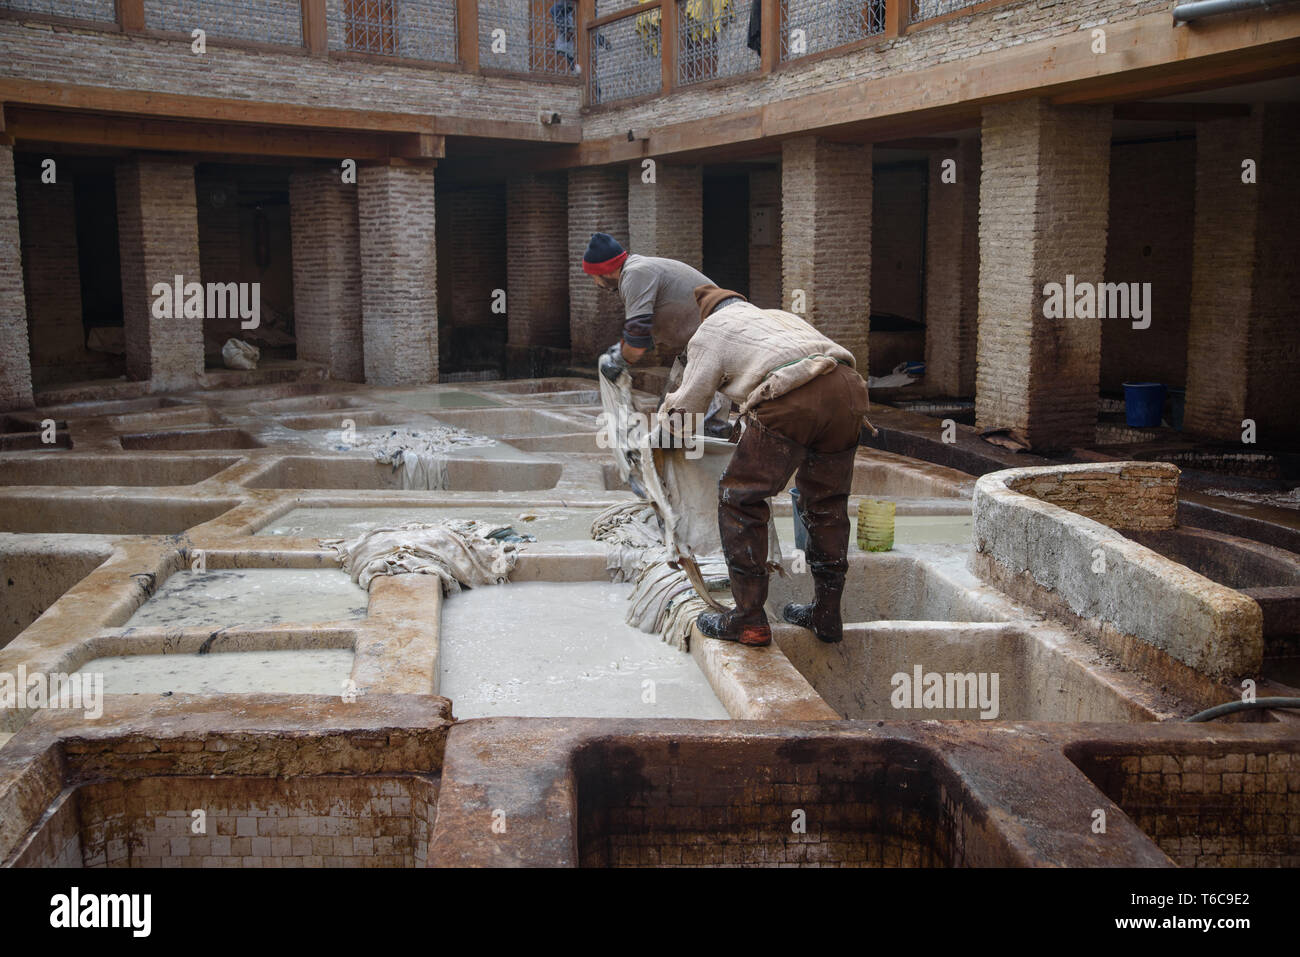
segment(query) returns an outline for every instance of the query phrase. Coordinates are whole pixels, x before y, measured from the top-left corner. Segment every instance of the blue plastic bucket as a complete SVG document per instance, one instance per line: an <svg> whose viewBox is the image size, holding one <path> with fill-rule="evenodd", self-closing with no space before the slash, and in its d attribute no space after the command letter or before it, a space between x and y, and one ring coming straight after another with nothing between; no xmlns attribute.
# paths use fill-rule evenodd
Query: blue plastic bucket
<svg viewBox="0 0 1300 957"><path fill-rule="evenodd" d="M799 492L798 488L791 488L790 493L793 509L794 544L796 549L806 552L807 531L800 511Z"/></svg>
<svg viewBox="0 0 1300 957"><path fill-rule="evenodd" d="M1127 426L1135 428L1147 428L1160 426L1166 391L1166 387L1162 383L1146 382L1144 383L1124 383L1125 397L1125 411Z"/></svg>

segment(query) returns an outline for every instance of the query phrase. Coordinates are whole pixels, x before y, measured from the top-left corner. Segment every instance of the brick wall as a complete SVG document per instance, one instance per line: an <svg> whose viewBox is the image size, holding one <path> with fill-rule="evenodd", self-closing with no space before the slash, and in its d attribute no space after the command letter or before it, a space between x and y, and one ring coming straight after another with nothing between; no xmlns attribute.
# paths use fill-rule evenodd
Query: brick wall
<svg viewBox="0 0 1300 957"><path fill-rule="evenodd" d="M184 283L203 281L200 265L194 170L189 164L139 158L120 162L116 171L118 222L121 265L127 373L130 378L150 380L153 390L162 391L196 386L203 372L202 319L192 317L154 318L152 308L154 301L152 290L156 283L173 284L175 275L182 275Z"/></svg>
<svg viewBox="0 0 1300 957"><path fill-rule="evenodd" d="M644 255L676 259L702 271L703 263L703 182L701 166L679 166L660 161L656 162L654 183L642 182L643 170L641 161L634 161L627 166L629 251Z"/></svg>
<svg viewBox="0 0 1300 957"><path fill-rule="evenodd" d="M927 386L949 396L970 396L975 392L979 269L980 142L977 136L962 140L956 148L935 151L930 159L926 238L925 289L925 379ZM955 182L942 182L943 162L948 158L956 161Z"/></svg>
<svg viewBox="0 0 1300 957"><path fill-rule="evenodd" d="M1068 470L1045 470L1033 476L1006 482L1008 488L1064 508L1115 529L1157 530L1173 528L1176 523L1177 495L1179 471L1176 466L1164 463L1128 464Z"/></svg>
<svg viewBox="0 0 1300 957"><path fill-rule="evenodd" d="M922 320L922 292L926 196L928 173L925 165L903 164L876 167L873 177L871 304L873 312L895 314L917 321Z"/></svg>
<svg viewBox="0 0 1300 957"><path fill-rule="evenodd" d="M370 384L399 385L437 382L438 372L437 283L435 225L435 170L423 167L366 166L358 170L358 202L365 379Z"/></svg>
<svg viewBox="0 0 1300 957"><path fill-rule="evenodd" d="M23 866L156 867L423 867L436 809L436 779L405 775L383 778L344 776L288 778L173 777L118 780L84 785L42 827L50 836L38 835L14 863ZM193 810L203 809L206 834L193 833Z"/></svg>
<svg viewBox="0 0 1300 957"><path fill-rule="evenodd" d="M1216 754L1134 752L1088 756L1076 760L1092 780L1180 867L1268 867L1295 868L1300 864L1300 754L1226 745Z"/></svg>
<svg viewBox="0 0 1300 957"><path fill-rule="evenodd" d="M582 257L592 233L607 232L628 248L628 175L625 166L612 167L577 169L568 171L568 230L570 339L574 363L587 362L620 338L624 317L621 301L616 294L599 291L581 268Z"/></svg>
<svg viewBox="0 0 1300 957"><path fill-rule="evenodd" d="M781 172L779 168L756 170L749 174L750 207L770 207L771 244L764 246L749 242L749 299L762 307L773 307L782 304Z"/></svg>
<svg viewBox="0 0 1300 957"><path fill-rule="evenodd" d="M507 270L506 213L506 193L503 185L438 191L438 229L444 248L440 248L439 265L446 265L439 303L439 319L455 325L501 325L506 317L491 312L493 290L506 288Z"/></svg>
<svg viewBox="0 0 1300 957"><path fill-rule="evenodd" d="M7 264L0 272L0 339L5 345L0 351L0 411L32 406L32 389L28 337L28 325L23 277L16 183L12 147L0 143L0 263Z"/></svg>
<svg viewBox="0 0 1300 957"><path fill-rule="evenodd" d="M506 225L508 282L508 344L510 348L543 346L566 348L569 342L569 262L567 238L568 232L568 185L565 173L513 176L507 183Z"/></svg>
<svg viewBox="0 0 1300 957"><path fill-rule="evenodd" d="M1107 222L1111 120L1109 107L1056 108L1039 98L985 107L982 129L982 167L980 209L980 278L976 405L977 427L1017 429L1037 449L1093 443L1095 436L1100 350L1100 319L1048 319L1043 316L1045 283L1065 283L1069 273L1082 283L1103 281Z"/></svg>
<svg viewBox="0 0 1300 957"><path fill-rule="evenodd" d="M783 142L782 179L782 224L783 308L791 309L795 289L803 290L807 301L804 317L829 337L855 354L858 369L867 370L870 300L872 213L872 146L834 143L812 137L800 137Z"/></svg>
<svg viewBox="0 0 1300 957"><path fill-rule="evenodd" d="M26 164L19 178L19 213L22 242L22 274L26 292L31 361L39 377L41 368L75 365L91 359L85 348L76 229L74 177L65 165L55 183L42 183L40 166Z"/></svg>
<svg viewBox="0 0 1300 957"><path fill-rule="evenodd" d="M1157 381L1176 388L1185 385L1194 213L1195 140L1186 139L1171 142L1114 145L1111 152L1110 208L1106 261L1106 281L1119 283L1152 282L1151 327L1136 330L1129 319L1102 320L1101 389L1121 392L1124 381Z"/></svg>
<svg viewBox="0 0 1300 957"><path fill-rule="evenodd" d="M365 376L361 298L361 272L357 194L357 184L344 184L337 169L301 168L290 175L290 205L297 358L327 364L332 378L362 382Z"/></svg>

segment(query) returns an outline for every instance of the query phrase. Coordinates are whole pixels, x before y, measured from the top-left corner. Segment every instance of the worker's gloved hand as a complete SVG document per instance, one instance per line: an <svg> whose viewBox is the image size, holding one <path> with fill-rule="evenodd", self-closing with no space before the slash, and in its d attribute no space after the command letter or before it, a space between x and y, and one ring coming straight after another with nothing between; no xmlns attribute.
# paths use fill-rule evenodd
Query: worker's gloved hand
<svg viewBox="0 0 1300 957"><path fill-rule="evenodd" d="M616 383L621 374L630 371L630 367L622 353L621 342L617 342L601 355L598 365L599 370L602 376L612 383Z"/></svg>

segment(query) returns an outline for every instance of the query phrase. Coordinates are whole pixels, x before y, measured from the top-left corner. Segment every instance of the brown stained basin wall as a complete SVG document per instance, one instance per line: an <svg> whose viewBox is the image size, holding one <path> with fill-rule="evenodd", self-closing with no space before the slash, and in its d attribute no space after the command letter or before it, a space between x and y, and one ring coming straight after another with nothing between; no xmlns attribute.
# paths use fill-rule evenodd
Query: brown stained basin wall
<svg viewBox="0 0 1300 957"><path fill-rule="evenodd" d="M1176 528L1164 531L1128 532L1128 537L1214 581L1239 590L1260 587L1275 587L1288 586L1300 589L1300 557L1290 552L1216 532L1192 528Z"/></svg>
<svg viewBox="0 0 1300 957"><path fill-rule="evenodd" d="M204 480L239 461L236 457L110 456L85 456L60 454L13 460L0 458L0 485L104 486L109 485L137 487L190 485Z"/></svg>
<svg viewBox="0 0 1300 957"><path fill-rule="evenodd" d="M41 615L59 598L110 557L112 551L107 545L99 547L61 546L57 552L48 547L12 545L0 543L0 648L7 644Z"/></svg>
<svg viewBox="0 0 1300 957"><path fill-rule="evenodd" d="M253 449L265 446L246 431L235 429L206 429L135 434L121 436L120 440L122 448L129 451L155 450Z"/></svg>
<svg viewBox="0 0 1300 957"><path fill-rule="evenodd" d="M436 811L438 780L435 776L411 774L386 776L314 776L285 779L261 777L157 777L93 783L63 791L49 817L11 863L18 867L158 867L162 866L243 867L424 867ZM192 810L205 809L206 835L192 833Z"/></svg>
<svg viewBox="0 0 1300 957"><path fill-rule="evenodd" d="M45 442L43 432L12 433L0 434L0 452L7 451L32 451L65 449L72 448L73 444L70 434L66 431L57 431L53 442Z"/></svg>
<svg viewBox="0 0 1300 957"><path fill-rule="evenodd" d="M1104 752L1085 747L1066 750L1070 759L1176 863L1185 867L1300 867L1300 741L1275 742L1270 746L1238 746L1209 740L1175 747L1107 748Z"/></svg>
<svg viewBox="0 0 1300 957"><path fill-rule="evenodd" d="M215 518L239 504L238 500L132 499L102 500L93 503L77 498L18 495L12 497L0 496L0 531L18 533L57 533L163 535L175 534Z"/></svg>
<svg viewBox="0 0 1300 957"><path fill-rule="evenodd" d="M961 784L927 749L896 741L856 746L812 738L791 742L761 741L725 743L707 740L594 743L575 756L580 866L917 867L959 866L982 858L986 851L981 845L982 811L977 818L968 810Z"/></svg>
<svg viewBox="0 0 1300 957"><path fill-rule="evenodd" d="M401 475L390 466L380 464L369 458L357 458L290 456L281 460L246 484L251 488L282 489L401 489ZM450 490L519 491L555 488L563 469L560 463L496 460L453 460L447 462L448 486Z"/></svg>

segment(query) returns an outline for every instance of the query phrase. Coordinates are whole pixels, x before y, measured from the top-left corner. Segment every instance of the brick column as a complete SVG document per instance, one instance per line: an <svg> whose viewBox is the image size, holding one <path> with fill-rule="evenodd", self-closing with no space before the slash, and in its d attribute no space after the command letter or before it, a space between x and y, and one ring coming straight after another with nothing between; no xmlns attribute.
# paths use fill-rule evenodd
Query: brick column
<svg viewBox="0 0 1300 957"><path fill-rule="evenodd" d="M128 378L150 381L153 391L167 391L197 386L204 371L203 329L201 317L157 318L153 313L155 284L172 285L179 274L183 283L201 282L194 173L192 165L142 157L119 162L116 171L117 207L123 298L125 347Z"/></svg>
<svg viewBox="0 0 1300 957"><path fill-rule="evenodd" d="M433 168L422 166L372 166L359 169L358 197L365 382L380 385L399 385L437 382L438 373L438 334L436 290L435 192Z"/></svg>
<svg viewBox="0 0 1300 957"><path fill-rule="evenodd" d="M975 391L979 264L980 141L977 137L962 140L956 148L937 151L930 158L925 270L925 381L928 388L949 396L971 396ZM955 182L944 182L944 161L955 160Z"/></svg>
<svg viewBox="0 0 1300 957"><path fill-rule="evenodd" d="M568 229L570 336L573 361L577 365L588 361L619 339L624 318L620 300L616 295L599 291L581 268L582 257L592 232L606 232L628 247L628 199L627 174L622 166L573 169L568 172Z"/></svg>
<svg viewBox="0 0 1300 957"><path fill-rule="evenodd" d="M1257 104L1249 117L1215 120L1198 124L1193 266L1184 429L1232 441L1241 441L1243 419L1255 420L1257 442L1263 447L1300 438L1295 409L1300 408L1300 329L1294 304L1300 299L1300 278L1295 267L1300 248L1295 230L1299 208L1294 196L1293 172L1300 161L1300 115L1292 104ZM1256 184L1243 183L1243 160L1256 162Z"/></svg>
<svg viewBox="0 0 1300 957"><path fill-rule="evenodd" d="M985 107L982 128L982 172L980 190L980 255L976 406L977 427L1016 429L1036 448L1059 448L1095 442L1100 356L1100 320L1095 318L1044 318L1045 284L1068 281L1102 283L1107 233L1111 116L1109 107L1055 108L1041 98Z"/></svg>
<svg viewBox="0 0 1300 957"><path fill-rule="evenodd" d="M756 207L768 207L771 245L757 245L751 240L749 247L749 273L750 277L748 297L752 302L764 307L778 306L782 301L781 171L777 168L756 170L749 174L750 205L751 211Z"/></svg>
<svg viewBox="0 0 1300 957"><path fill-rule="evenodd" d="M559 174L517 175L507 181L506 205L507 261L507 343L508 361L511 368L530 368L527 355L538 347L567 348L569 339L569 263L567 211L568 194L567 175Z"/></svg>
<svg viewBox="0 0 1300 957"><path fill-rule="evenodd" d="M302 168L290 175L290 214L292 245L296 354L299 359L325 363L332 378L359 382L365 380L361 296L361 269L357 195L358 185L343 183L336 168Z"/></svg>
<svg viewBox="0 0 1300 957"><path fill-rule="evenodd" d="M33 403L28 337L27 309L24 288L16 186L12 146L0 142L0 262L5 265L0 270L0 341L4 344L0 351L0 411L30 407Z"/></svg>
<svg viewBox="0 0 1300 957"><path fill-rule="evenodd" d="M805 306L802 315L834 341L852 351L863 374L868 368L873 178L871 145L831 143L815 137L803 137L784 141L782 157L782 233L783 309L794 309L795 290L802 290Z"/></svg>
<svg viewBox="0 0 1300 957"><path fill-rule="evenodd" d="M628 210L629 250L644 255L675 259L702 271L703 261L703 166L677 166L656 160L654 183L642 182L646 173L640 160L628 164Z"/></svg>

